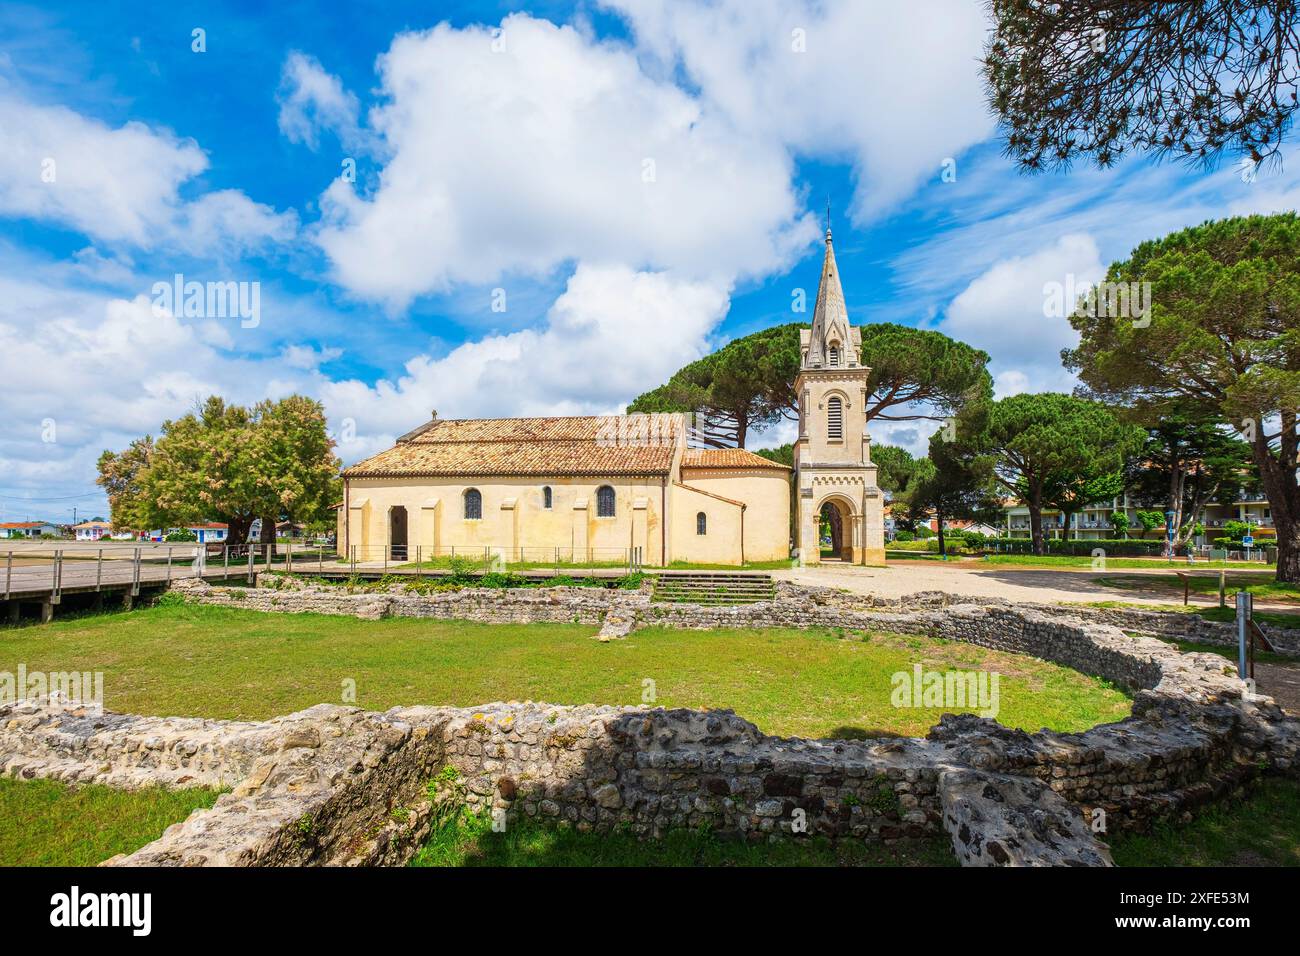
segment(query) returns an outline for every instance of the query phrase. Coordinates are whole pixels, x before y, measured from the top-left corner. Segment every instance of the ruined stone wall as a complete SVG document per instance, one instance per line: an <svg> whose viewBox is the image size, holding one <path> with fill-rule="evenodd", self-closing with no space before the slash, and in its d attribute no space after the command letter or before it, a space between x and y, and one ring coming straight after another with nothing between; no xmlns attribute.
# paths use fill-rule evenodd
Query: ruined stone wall
<svg viewBox="0 0 1300 956"><path fill-rule="evenodd" d="M233 791L118 864L347 864L404 862L425 838L441 810L460 801L513 822L527 818L601 830L624 826L646 837L703 824L753 840L807 833L880 840L947 832L962 863L975 864L1107 863L1108 854L1086 825L1101 811L1109 832L1182 813L1267 771L1297 773L1300 727L1267 698L1242 699L1242 686L1217 655L1181 654L1168 644L1102 626L1001 607L952 606L906 614L840 609L842 626L929 633L1057 660L1139 689L1131 718L1076 734L1024 733L972 715L946 716L927 738L862 741L786 739L768 736L730 712L498 703L472 708L409 707L378 714L329 705L259 723L95 715L24 703L0 708L0 770L9 775L131 786L236 783ZM762 621L757 604L747 609L664 607L660 621ZM830 599L817 613L836 611Z"/></svg>
<svg viewBox="0 0 1300 956"><path fill-rule="evenodd" d="M776 600L736 606L706 607L695 605L651 602L649 585L635 591L586 587L532 588L469 588L418 595L398 584L385 592L348 592L342 586L319 586L276 576L262 580L279 582L281 586L250 588L215 586L192 578L173 583L172 589L200 603L282 613L325 613L371 619L392 616L498 623L559 623L602 624L612 615L627 623L616 635L650 625L707 630L720 627L879 628L882 614L911 616L971 603L972 599L935 592L923 592L900 599L880 599L833 589L778 582ZM1235 624L1208 621L1195 614L1018 603L997 599L981 599L978 606L1010 612L1036 612L1058 619L1066 615L1084 622L1113 625L1127 631L1198 643L1236 646ZM1280 653L1300 657L1300 630L1268 627L1267 632Z"/></svg>

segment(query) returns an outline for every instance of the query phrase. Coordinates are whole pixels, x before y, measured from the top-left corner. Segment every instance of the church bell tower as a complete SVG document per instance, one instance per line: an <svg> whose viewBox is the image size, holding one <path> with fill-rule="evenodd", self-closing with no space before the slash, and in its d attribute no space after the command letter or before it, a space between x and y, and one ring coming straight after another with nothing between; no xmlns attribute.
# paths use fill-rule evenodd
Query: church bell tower
<svg viewBox="0 0 1300 956"><path fill-rule="evenodd" d="M823 265L811 329L801 329L801 365L795 386L799 401L799 433L794 452L799 514L796 544L803 564L830 562L884 565L883 496L876 482L877 469L870 458L870 441L865 422L870 369L860 364L861 331L849 323L828 221ZM829 527L829 542L823 541L822 526Z"/></svg>

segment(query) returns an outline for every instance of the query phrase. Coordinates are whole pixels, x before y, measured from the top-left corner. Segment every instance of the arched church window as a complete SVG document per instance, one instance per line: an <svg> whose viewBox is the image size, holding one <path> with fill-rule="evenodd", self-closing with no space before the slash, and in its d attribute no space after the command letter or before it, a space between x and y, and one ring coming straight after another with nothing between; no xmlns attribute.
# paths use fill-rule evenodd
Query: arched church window
<svg viewBox="0 0 1300 956"><path fill-rule="evenodd" d="M697 535L703 536L707 534L707 515L703 512L699 512L697 515Z"/></svg>
<svg viewBox="0 0 1300 956"><path fill-rule="evenodd" d="M842 400L837 396L832 396L827 403L827 433L829 439L843 439L843 419Z"/></svg>
<svg viewBox="0 0 1300 956"><path fill-rule="evenodd" d="M553 508L553 501L552 488L549 486L544 486L542 490L543 506L544 509L549 510Z"/></svg>
<svg viewBox="0 0 1300 956"><path fill-rule="evenodd" d="M464 491L464 519L482 519L482 495L477 489L471 488Z"/></svg>
<svg viewBox="0 0 1300 956"><path fill-rule="evenodd" d="M616 513L614 489L610 486L606 485L600 487L597 491L597 517L614 517Z"/></svg>
<svg viewBox="0 0 1300 956"><path fill-rule="evenodd" d="M840 350L838 344L832 344L829 349L829 365L833 367L838 367L840 364Z"/></svg>

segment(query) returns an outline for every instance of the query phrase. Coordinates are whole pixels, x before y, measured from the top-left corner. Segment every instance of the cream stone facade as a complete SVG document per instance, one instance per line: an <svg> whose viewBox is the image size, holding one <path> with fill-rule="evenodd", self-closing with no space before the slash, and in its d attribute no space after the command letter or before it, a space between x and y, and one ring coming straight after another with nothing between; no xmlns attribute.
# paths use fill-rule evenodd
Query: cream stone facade
<svg viewBox="0 0 1300 956"><path fill-rule="evenodd" d="M815 564L828 560L857 564L884 565L884 499L876 480L877 468L871 461L866 415L870 369L860 364L861 330L850 325L828 227L825 253L812 327L801 332L801 366L795 387L800 403L799 434L794 449L798 508L797 544L802 563ZM823 551L821 536L824 514L831 533L830 548Z"/></svg>
<svg viewBox="0 0 1300 956"><path fill-rule="evenodd" d="M871 459L866 417L870 370L860 364L861 331L850 325L829 230L812 327L801 332L801 365L795 385L800 404L799 433L794 448L797 521L791 542L791 469L744 450L688 447L685 415L648 415L497 419L432 420L400 438L394 446L345 470L337 538L340 555L362 562L426 560L454 555L514 562L668 565L674 562L733 565L786 560L794 547L805 564L833 561L878 565L884 564L884 502ZM830 528L830 548L822 549L821 526Z"/></svg>
<svg viewBox="0 0 1300 956"><path fill-rule="evenodd" d="M503 562L584 562L622 564L634 559L648 567L680 562L736 565L789 558L789 468L740 449L688 448L685 415L459 420L433 420L398 440L394 447L345 470L337 537L340 555L360 562L425 560L452 555L498 559Z"/></svg>

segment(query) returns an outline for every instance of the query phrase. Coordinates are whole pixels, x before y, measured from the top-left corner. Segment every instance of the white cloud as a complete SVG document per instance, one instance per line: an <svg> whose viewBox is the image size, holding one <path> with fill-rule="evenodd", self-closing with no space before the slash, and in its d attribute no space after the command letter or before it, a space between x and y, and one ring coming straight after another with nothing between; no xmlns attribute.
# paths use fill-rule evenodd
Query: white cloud
<svg viewBox="0 0 1300 956"><path fill-rule="evenodd" d="M329 347L317 349L309 345L291 345L284 349L281 356L285 364L292 368L315 370L321 364L332 361L342 356L343 349Z"/></svg>
<svg viewBox="0 0 1300 956"><path fill-rule="evenodd" d="M893 4L842 0L723 0L707 3L672 0L602 0L629 18L641 49L660 60L667 75L679 63L699 89L705 109L723 112L735 127L766 143L783 143L797 154L851 160L858 178L853 211L859 222L893 206L926 179L938 180L942 163L989 136L995 127L985 102L978 64L989 23L982 5L963 0L933 0L909 6L904 17Z"/></svg>
<svg viewBox="0 0 1300 956"><path fill-rule="evenodd" d="M281 214L233 190L207 194L190 203L180 197L181 186L207 169L208 159L196 143L134 121L115 128L60 106L36 106L7 91L0 94L0 216L41 219L72 228L94 239L148 249L173 244L190 251L256 247L269 240L284 240L296 233L296 217L292 212Z"/></svg>
<svg viewBox="0 0 1300 956"><path fill-rule="evenodd" d="M463 283L509 282L508 275L544 275L574 260L662 271L724 285L788 265L816 236L815 216L805 215L792 185L792 160L780 143L751 136L671 83L647 77L630 50L617 44L592 42L574 29L516 14L504 19L498 38L483 26L456 30L444 24L426 32L399 35L379 63L385 103L371 111L371 123L389 157L370 196L337 179L321 198L325 220L317 235L338 281L356 294L401 308L413 297Z"/></svg>
<svg viewBox="0 0 1300 956"><path fill-rule="evenodd" d="M672 372L705 352L707 333L727 311L728 290L705 282L683 281L662 273L636 272L626 267L579 264L564 293L553 304L543 328L518 331L465 343L439 359L420 354L405 363L405 374L396 381L380 380L373 387L357 380L323 384L322 395L333 419L353 418L370 439L344 452L348 457L383 447L384 442L426 420L432 408L447 418L607 413L617 411L628 398L662 383Z"/></svg>
<svg viewBox="0 0 1300 956"><path fill-rule="evenodd" d="M322 130L332 131L348 147L361 145L358 97L345 89L337 77L327 72L315 58L295 50L288 56L282 69L281 84L276 98L279 105L278 124L281 131L291 142L302 143L315 151L319 146L319 135Z"/></svg>
<svg viewBox="0 0 1300 956"><path fill-rule="evenodd" d="M13 497L55 496L94 489L95 461L104 448L118 448L146 433L157 435L162 421L182 415L213 393L241 403L315 389L315 377L276 358L262 359L231 353L241 333L237 321L182 321L169 314L156 315L148 297L114 298L48 283L44 274L31 278L0 274L0 397L0 417L7 425L0 433L0 489L27 489L0 502L0 514L30 513L53 518L42 501L18 505ZM86 508L96 504L83 498Z"/></svg>
<svg viewBox="0 0 1300 956"><path fill-rule="evenodd" d="M1095 240L1087 234L1071 234L1060 237L1055 244L1030 254L1001 260L973 280L949 305L938 328L947 335L989 352L999 397L1025 391L1069 390L1074 380L1061 366L1060 350L1075 345L1078 338L1065 316L1073 307L1074 297L1067 290L1084 288L1103 279L1105 271ZM1055 289L1061 290L1064 309L1052 315L1047 301Z"/></svg>

